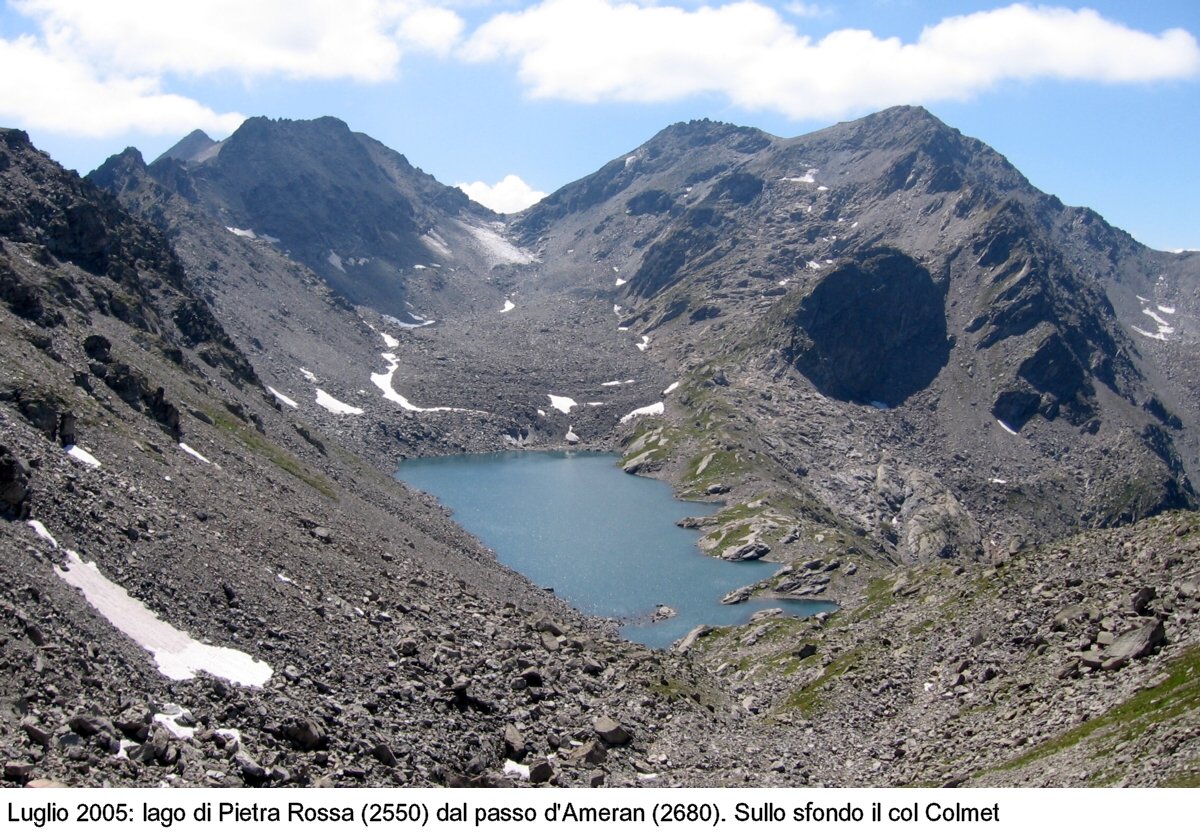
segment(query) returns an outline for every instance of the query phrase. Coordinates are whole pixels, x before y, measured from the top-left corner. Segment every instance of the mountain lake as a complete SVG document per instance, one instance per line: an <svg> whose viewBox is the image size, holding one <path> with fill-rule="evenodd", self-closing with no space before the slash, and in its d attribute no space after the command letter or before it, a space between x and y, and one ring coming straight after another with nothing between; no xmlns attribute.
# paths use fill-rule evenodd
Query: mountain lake
<svg viewBox="0 0 1200 838"><path fill-rule="evenodd" d="M617 467L615 455L589 452L501 452L489 454L423 458L402 461L394 475L398 480L433 495L453 511L454 519L494 551L499 560L541 586L550 589L581 611L618 620L624 637L651 647L666 647L700 624L723 625L743 623L756 611L776 607L800 616L836 609L834 603L761 598L737 605L722 605L720 600L727 592L770 576L779 566L768 562L731 563L705 555L697 546L697 532L674 525L680 518L715 514L718 505L675 500L670 486L662 481L630 476ZM654 622L651 618L661 603L677 610L678 616Z"/></svg>

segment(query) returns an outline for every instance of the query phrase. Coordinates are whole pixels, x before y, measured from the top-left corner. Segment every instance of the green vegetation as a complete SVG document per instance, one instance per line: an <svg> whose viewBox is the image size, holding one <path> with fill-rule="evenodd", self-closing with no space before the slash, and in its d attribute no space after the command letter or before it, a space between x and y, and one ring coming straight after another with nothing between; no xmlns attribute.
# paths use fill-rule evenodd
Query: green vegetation
<svg viewBox="0 0 1200 838"><path fill-rule="evenodd" d="M1158 684L1142 691L1125 702L1033 748L1016 758L1000 766L997 770L1009 770L1023 767L1074 746L1093 735L1127 741L1137 738L1153 725L1157 725L1186 713L1200 711L1200 646L1191 646L1167 667L1167 677Z"/></svg>
<svg viewBox="0 0 1200 838"><path fill-rule="evenodd" d="M640 434L626 445L625 453L618 463L623 469L636 460L646 463L663 464L669 459L677 443L678 433L675 428L665 425L659 425Z"/></svg>
<svg viewBox="0 0 1200 838"><path fill-rule="evenodd" d="M892 592L893 582L889 576L876 576L869 580L866 589L867 602L850 614L849 618L851 622L857 622L875 617L895 604L895 596Z"/></svg>
<svg viewBox="0 0 1200 838"><path fill-rule="evenodd" d="M288 453L248 426L224 410L214 410L210 413L214 418L214 425L220 430L234 437L247 449L266 458L278 467L304 482L314 489L332 500L337 500L337 496L329 482L322 476L312 472Z"/></svg>
<svg viewBox="0 0 1200 838"><path fill-rule="evenodd" d="M1168 778L1162 783L1161 787L1168 788L1200 788L1200 767L1196 767L1189 770L1176 774Z"/></svg>
<svg viewBox="0 0 1200 838"><path fill-rule="evenodd" d="M853 668L865 656L865 649L859 647L831 661L818 678L806 686L790 694L783 705L784 709L796 711L806 717L810 717L823 707L825 699L824 688L831 682L843 676Z"/></svg>

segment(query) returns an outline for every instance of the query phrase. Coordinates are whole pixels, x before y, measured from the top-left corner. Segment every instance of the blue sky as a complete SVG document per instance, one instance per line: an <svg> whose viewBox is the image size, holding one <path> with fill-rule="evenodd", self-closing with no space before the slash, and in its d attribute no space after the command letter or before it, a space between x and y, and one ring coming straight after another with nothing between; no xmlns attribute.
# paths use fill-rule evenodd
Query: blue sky
<svg viewBox="0 0 1200 838"><path fill-rule="evenodd" d="M754 126L791 137L894 104L923 104L947 123L996 147L1040 187L1070 204L1090 206L1146 244L1164 249L1200 247L1200 4L1193 2L1102 2L1037 5L890 0L694 2L690 0L452 0L189 0L8 0L0 15L0 124L24 128L51 156L84 173L130 144L151 159L195 126L223 138L246 116L306 118L332 114L405 154L415 164L449 184L474 184L473 195L505 208L588 174L675 121L705 117Z"/></svg>

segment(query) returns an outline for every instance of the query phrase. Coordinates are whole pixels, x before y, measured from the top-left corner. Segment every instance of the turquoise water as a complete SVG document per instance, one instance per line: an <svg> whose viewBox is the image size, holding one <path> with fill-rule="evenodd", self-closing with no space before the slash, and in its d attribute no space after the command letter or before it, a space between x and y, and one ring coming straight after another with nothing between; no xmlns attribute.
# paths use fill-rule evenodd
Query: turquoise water
<svg viewBox="0 0 1200 838"><path fill-rule="evenodd" d="M394 477L433 495L453 511L455 520L495 551L500 561L588 613L619 619L626 638L654 647L665 647L699 624L738 624L763 608L780 607L791 613L805 615L832 609L832 605L769 599L724 606L719 601L726 592L769 576L779 566L760 562L730 563L704 555L695 544L697 533L673 525L682 517L714 514L718 506L675 500L670 487L661 481L629 476L615 466L615 456L586 452L504 452L489 454L403 460ZM660 603L676 608L679 616L652 624L649 617Z"/></svg>

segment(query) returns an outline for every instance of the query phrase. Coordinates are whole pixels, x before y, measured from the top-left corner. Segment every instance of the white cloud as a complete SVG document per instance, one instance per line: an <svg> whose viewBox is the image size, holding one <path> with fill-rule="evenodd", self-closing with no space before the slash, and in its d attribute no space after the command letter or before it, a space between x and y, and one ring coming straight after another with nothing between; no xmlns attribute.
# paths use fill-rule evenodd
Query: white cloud
<svg viewBox="0 0 1200 838"><path fill-rule="evenodd" d="M793 118L830 118L897 103L968 99L1005 80L1059 79L1122 83L1193 77L1200 72L1200 50L1193 35L1176 28L1154 36L1105 19L1093 11L1019 5L948 18L924 30L916 42L908 43L856 29L836 30L818 41L804 35L773 9L753 0L693 9L607 0L548 0L522 11L497 15L477 29L460 51L470 61L516 60L519 77L533 97L581 101L661 102L698 94L720 94L743 108L775 110Z"/></svg>
<svg viewBox="0 0 1200 838"><path fill-rule="evenodd" d="M168 92L171 77L233 74L247 78L281 76L296 79L345 79L378 83L395 77L404 49L446 53L460 40L463 23L456 13L421 0L341 0L337 4L316 0L194 0L186 4L144 0L15 0L10 5L39 24L40 34L0 40L0 77L21 82L0 85L0 116L16 125L74 136L105 137L133 131L155 134L179 134L198 127L221 136L232 132L245 117L236 113L220 113L191 98Z"/></svg>
<svg viewBox="0 0 1200 838"><path fill-rule="evenodd" d="M441 55L447 54L458 42L464 27L464 21L457 14L447 9L430 7L415 10L404 19L399 28L400 36L406 43L423 50Z"/></svg>
<svg viewBox="0 0 1200 838"><path fill-rule="evenodd" d="M245 118L238 113L219 113L187 97L163 92L157 79L144 76L98 77L90 67L70 57L50 52L32 37L24 36L12 41L0 39L0 78L22 81L0 85L0 117L5 122L29 129L96 138L114 136L130 131L158 134L181 134L198 127L218 135L230 134Z"/></svg>
<svg viewBox="0 0 1200 838"><path fill-rule="evenodd" d="M460 183L456 186L467 194L471 199L499 213L511 213L518 212L531 206L545 197L547 193L533 189L517 175L511 173L493 185L489 185L481 181L470 183Z"/></svg>
<svg viewBox="0 0 1200 838"><path fill-rule="evenodd" d="M126 74L204 74L228 71L246 76L279 75L299 79L350 79L374 83L395 77L402 54L401 43L415 48L445 51L458 39L462 24L456 13L417 0L271 0L193 0L187 3L165 3L157 0L17 0L16 9L40 21L47 44L57 53L72 54L102 67Z"/></svg>
<svg viewBox="0 0 1200 838"><path fill-rule="evenodd" d="M828 16L833 13L831 9L825 6L815 3L797 2L793 2L788 4L783 8L793 16L815 18Z"/></svg>

